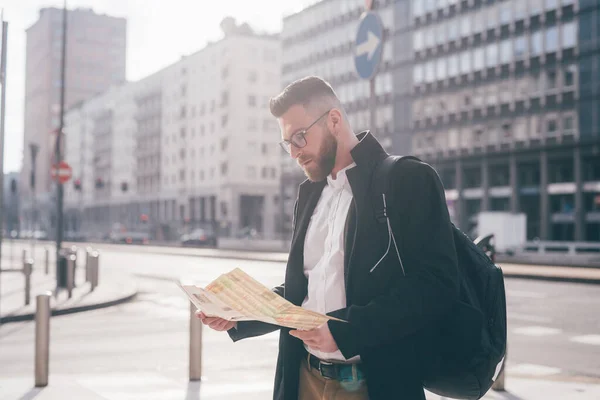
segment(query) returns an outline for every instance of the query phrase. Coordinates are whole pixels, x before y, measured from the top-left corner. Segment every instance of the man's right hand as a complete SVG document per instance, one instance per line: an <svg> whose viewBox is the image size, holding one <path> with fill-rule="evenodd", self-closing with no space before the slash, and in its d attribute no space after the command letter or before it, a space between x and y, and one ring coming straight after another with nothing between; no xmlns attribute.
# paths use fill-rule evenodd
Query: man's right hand
<svg viewBox="0 0 600 400"><path fill-rule="evenodd" d="M212 329L218 331L227 331L232 328L236 327L237 323L233 321L229 321L218 317L208 317L201 311L196 313L196 316L201 319L202 323L208 326Z"/></svg>

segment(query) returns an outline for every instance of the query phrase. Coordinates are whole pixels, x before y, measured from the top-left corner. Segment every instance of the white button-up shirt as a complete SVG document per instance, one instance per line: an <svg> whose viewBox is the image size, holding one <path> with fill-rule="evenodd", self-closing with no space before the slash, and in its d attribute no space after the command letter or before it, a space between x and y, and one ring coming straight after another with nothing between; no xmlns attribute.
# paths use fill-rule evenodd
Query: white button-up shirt
<svg viewBox="0 0 600 400"><path fill-rule="evenodd" d="M344 274L344 259L345 255L344 240L344 231L348 212L353 196L346 174L347 170L355 166L354 163L337 173L336 180L329 176L309 223L304 245L304 273L308 280L308 293L301 307L324 314L346 307L346 296ZM341 361L345 362L350 361L355 362L359 360L358 355L347 361L339 350L333 353L325 353L305 346L308 352L323 360Z"/></svg>

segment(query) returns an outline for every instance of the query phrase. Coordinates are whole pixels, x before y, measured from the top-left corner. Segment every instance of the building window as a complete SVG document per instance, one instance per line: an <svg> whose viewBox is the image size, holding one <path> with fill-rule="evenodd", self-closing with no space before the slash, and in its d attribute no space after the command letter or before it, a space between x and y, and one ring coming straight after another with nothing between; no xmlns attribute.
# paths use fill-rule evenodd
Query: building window
<svg viewBox="0 0 600 400"><path fill-rule="evenodd" d="M528 51L527 40L525 36L521 36L514 39L514 51L515 59L519 60L525 57Z"/></svg>
<svg viewBox="0 0 600 400"><path fill-rule="evenodd" d="M546 89L549 90L556 89L557 85L557 75L556 71L548 71L546 77Z"/></svg>
<svg viewBox="0 0 600 400"><path fill-rule="evenodd" d="M448 74L450 77L454 77L458 75L458 55L454 54L449 56L448 61Z"/></svg>
<svg viewBox="0 0 600 400"><path fill-rule="evenodd" d="M527 8L527 1L517 0L513 2L515 8L514 9L514 17L515 21L523 20L526 16Z"/></svg>
<svg viewBox="0 0 600 400"><path fill-rule="evenodd" d="M475 71L479 71L484 69L484 49L480 47L474 50L474 69Z"/></svg>
<svg viewBox="0 0 600 400"><path fill-rule="evenodd" d="M228 123L228 115L223 115L221 118L221 125L222 127L226 127Z"/></svg>
<svg viewBox="0 0 600 400"><path fill-rule="evenodd" d="M434 82L435 78L435 68L434 61L429 61L425 66L425 79L426 83L430 83Z"/></svg>
<svg viewBox="0 0 600 400"><path fill-rule="evenodd" d="M554 27L548 28L545 33L545 42L546 52L555 52L557 51L559 46L558 39L558 29L555 25Z"/></svg>
<svg viewBox="0 0 600 400"><path fill-rule="evenodd" d="M511 22L512 14L512 10L513 2L507 1L509 2L504 2L500 4L500 21L501 25L505 25L510 23Z"/></svg>
<svg viewBox="0 0 600 400"><path fill-rule="evenodd" d="M228 164L225 162L223 162L220 167L221 171L221 176L226 176L228 172Z"/></svg>
<svg viewBox="0 0 600 400"><path fill-rule="evenodd" d="M252 107L256 107L256 96L252 95L249 95L248 98L248 106Z"/></svg>
<svg viewBox="0 0 600 400"><path fill-rule="evenodd" d="M228 67L224 67L223 69L222 67L221 73L221 77L222 79L226 79L229 75L229 71Z"/></svg>
<svg viewBox="0 0 600 400"><path fill-rule="evenodd" d="M421 64L415 64L413 68L413 80L415 85L418 85L422 83L424 79L423 72L423 65Z"/></svg>
<svg viewBox="0 0 600 400"><path fill-rule="evenodd" d="M262 146L262 153L263 155L267 155L268 153L268 145L265 143L263 143Z"/></svg>
<svg viewBox="0 0 600 400"><path fill-rule="evenodd" d="M252 166L249 166L247 169L247 177L251 179L255 179L256 177L256 167Z"/></svg>
<svg viewBox="0 0 600 400"><path fill-rule="evenodd" d="M253 132L255 132L258 128L258 123L256 118L250 118L248 121L248 131Z"/></svg>
<svg viewBox="0 0 600 400"><path fill-rule="evenodd" d="M418 30L414 32L413 37L413 47L415 51L420 51L423 47L423 32L422 30Z"/></svg>
<svg viewBox="0 0 600 400"><path fill-rule="evenodd" d="M228 91L223 91L221 94L221 98L220 107L224 107L228 106L229 96L229 95Z"/></svg>
<svg viewBox="0 0 600 400"><path fill-rule="evenodd" d="M543 39L541 30L536 32L531 35L531 55L534 56L540 56L543 51Z"/></svg>
<svg viewBox="0 0 600 400"><path fill-rule="evenodd" d="M547 135L551 136L556 134L557 132L557 123L556 119L552 118L546 121L546 131Z"/></svg>
<svg viewBox="0 0 600 400"><path fill-rule="evenodd" d="M509 64L512 60L512 56L513 52L512 47L512 42L509 40L505 40L500 43L500 58L501 64Z"/></svg>
<svg viewBox="0 0 600 400"><path fill-rule="evenodd" d="M183 182L185 179L185 170L183 169L182 168L179 172L179 178L180 182Z"/></svg>
<svg viewBox="0 0 600 400"><path fill-rule="evenodd" d="M430 48L434 46L435 44L435 34L434 29L435 28L431 27L425 29L425 46L426 48Z"/></svg>
<svg viewBox="0 0 600 400"><path fill-rule="evenodd" d="M498 63L498 45L495 43L491 43L493 44L489 44L486 48L486 66L489 68L495 67Z"/></svg>
<svg viewBox="0 0 600 400"><path fill-rule="evenodd" d="M486 24L488 29L495 29L498 24L498 12L497 5L492 4L494 5L490 5L487 9Z"/></svg>
<svg viewBox="0 0 600 400"><path fill-rule="evenodd" d="M545 10L548 11L558 8L559 2L559 0L545 0Z"/></svg>
<svg viewBox="0 0 600 400"><path fill-rule="evenodd" d="M249 71L248 76L248 80L250 83L254 83L257 82L257 72L255 71Z"/></svg>
<svg viewBox="0 0 600 400"><path fill-rule="evenodd" d="M529 3L530 16L535 16L541 14L543 7L543 1L545 0L530 0Z"/></svg>
<svg viewBox="0 0 600 400"><path fill-rule="evenodd" d="M467 74L471 72L471 56L470 51L463 51L460 56L460 69L462 74Z"/></svg>
<svg viewBox="0 0 600 400"><path fill-rule="evenodd" d="M577 38L577 27L576 22L570 22L562 25L562 47L566 49L567 48L571 48L576 46Z"/></svg>
<svg viewBox="0 0 600 400"><path fill-rule="evenodd" d="M447 75L446 63L446 59L444 58L440 58L437 60L436 71L436 75L438 80L442 80L446 79Z"/></svg>
<svg viewBox="0 0 600 400"><path fill-rule="evenodd" d="M575 84L575 77L576 67L573 65L568 65L564 71L564 86L567 87L573 87Z"/></svg>
<svg viewBox="0 0 600 400"><path fill-rule="evenodd" d="M481 33L485 30L484 26L485 16L484 9L482 9L478 11L474 11L472 14L473 26L473 34L477 34Z"/></svg>
<svg viewBox="0 0 600 400"><path fill-rule="evenodd" d="M460 29L461 37L468 37L471 33L471 16L469 15L463 15L460 19Z"/></svg>
<svg viewBox="0 0 600 400"><path fill-rule="evenodd" d="M449 19L447 26L448 26L447 30L448 40L452 41L456 40L459 36L459 23L457 19L451 19L450 21Z"/></svg>
<svg viewBox="0 0 600 400"><path fill-rule="evenodd" d="M446 24L447 23L441 22L437 24L435 32L436 38L436 43L437 45L441 45L447 40L446 31Z"/></svg>

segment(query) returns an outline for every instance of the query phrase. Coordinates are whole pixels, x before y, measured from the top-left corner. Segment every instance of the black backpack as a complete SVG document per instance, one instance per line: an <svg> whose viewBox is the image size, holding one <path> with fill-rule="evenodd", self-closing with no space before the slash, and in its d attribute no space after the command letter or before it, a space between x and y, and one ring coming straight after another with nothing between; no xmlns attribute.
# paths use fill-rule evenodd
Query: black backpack
<svg viewBox="0 0 600 400"><path fill-rule="evenodd" d="M423 385L426 389L441 396L462 399L480 399L491 387L504 365L507 337L506 304L503 274L501 269L461 231L452 224L456 251L458 259L460 294L459 303L443 323L443 327L440 331L440 339L452 344L439 354L439 358L431 361L431 365L425 373ZM411 156L389 156L377 166L372 184L376 198L382 198L388 190L391 171L395 164L406 159L421 160ZM375 212L379 222L387 224L392 237L387 211L388 206L385 202L377 202ZM401 266L403 261L397 253Z"/></svg>

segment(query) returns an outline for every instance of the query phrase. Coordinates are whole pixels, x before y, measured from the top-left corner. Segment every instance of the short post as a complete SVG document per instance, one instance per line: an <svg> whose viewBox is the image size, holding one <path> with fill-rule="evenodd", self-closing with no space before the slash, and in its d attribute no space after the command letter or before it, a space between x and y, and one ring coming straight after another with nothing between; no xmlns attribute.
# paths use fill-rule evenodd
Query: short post
<svg viewBox="0 0 600 400"><path fill-rule="evenodd" d="M76 257L72 254L68 256L67 265L67 286L68 296L69 300L72 296L72 293L74 285L75 271L75 267Z"/></svg>
<svg viewBox="0 0 600 400"><path fill-rule="evenodd" d="M492 389L496 391L505 391L505 369L507 357L507 351L505 351L505 355L503 360L502 361L502 365L499 373L497 377L492 386Z"/></svg>
<svg viewBox="0 0 600 400"><path fill-rule="evenodd" d="M35 387L44 387L48 385L49 365L49 345L50 323L50 317L51 313L50 306L50 301L51 293L47 292L36 296L36 303L35 326Z"/></svg>
<svg viewBox="0 0 600 400"><path fill-rule="evenodd" d="M25 280L25 305L29 305L30 303L31 291L31 276L33 268L33 260L31 259L27 259L23 264L23 272Z"/></svg>
<svg viewBox="0 0 600 400"><path fill-rule="evenodd" d="M202 322L196 315L196 308L193 303L190 303L190 332L189 355L189 381L201 381L202 354Z"/></svg>
<svg viewBox="0 0 600 400"><path fill-rule="evenodd" d="M22 262L24 263L26 261L27 257L27 253L26 249L23 249L22 252Z"/></svg>
<svg viewBox="0 0 600 400"><path fill-rule="evenodd" d="M92 291L98 286L99 282L99 254L96 250L90 254L90 272L89 270L90 275L91 291Z"/></svg>
<svg viewBox="0 0 600 400"><path fill-rule="evenodd" d="M91 247L87 247L86 249L85 268L85 281L87 282L91 282L91 255L92 251L93 251Z"/></svg>
<svg viewBox="0 0 600 400"><path fill-rule="evenodd" d="M49 255L49 250L46 246L45 251L45 274L48 275L49 273L49 262L50 264Z"/></svg>

